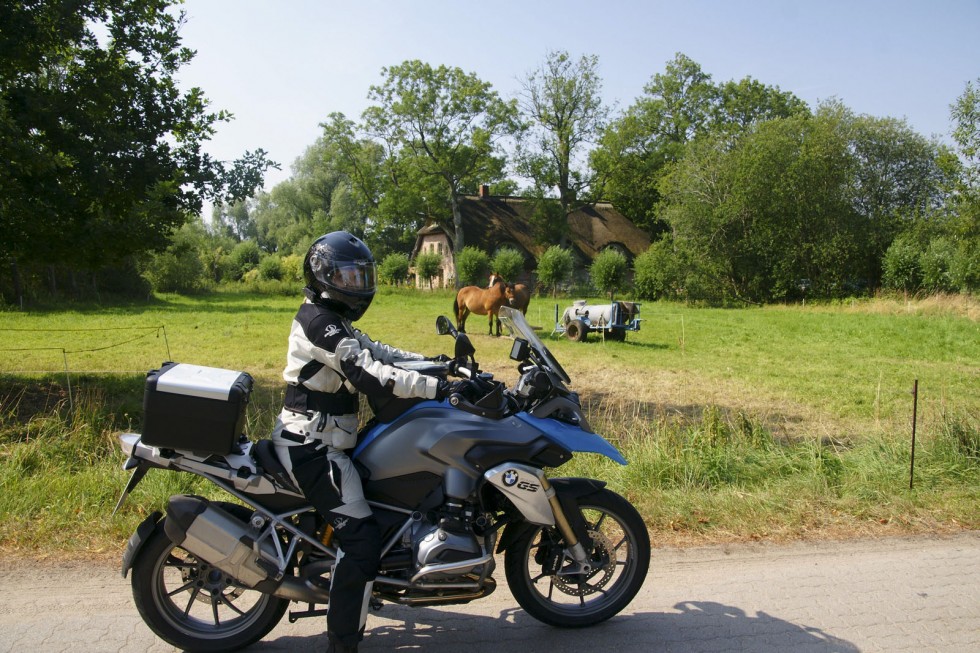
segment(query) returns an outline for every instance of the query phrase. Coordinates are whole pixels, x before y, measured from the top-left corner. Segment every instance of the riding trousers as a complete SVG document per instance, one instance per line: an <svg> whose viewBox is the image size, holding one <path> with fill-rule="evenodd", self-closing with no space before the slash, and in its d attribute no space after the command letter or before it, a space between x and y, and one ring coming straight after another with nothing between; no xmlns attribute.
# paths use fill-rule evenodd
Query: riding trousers
<svg viewBox="0 0 980 653"><path fill-rule="evenodd" d="M361 638L365 626L374 580L379 564L381 548L381 536L379 527L364 497L360 476L350 459L344 452L316 441L291 447L286 450L287 468L304 494L333 527L338 550L337 560L331 578L328 618L328 631L346 646L355 647Z"/></svg>

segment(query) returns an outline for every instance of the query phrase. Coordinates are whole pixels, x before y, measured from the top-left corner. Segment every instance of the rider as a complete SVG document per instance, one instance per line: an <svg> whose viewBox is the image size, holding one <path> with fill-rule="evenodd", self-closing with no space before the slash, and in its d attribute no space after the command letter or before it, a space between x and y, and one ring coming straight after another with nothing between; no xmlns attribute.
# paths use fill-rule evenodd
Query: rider
<svg viewBox="0 0 980 653"><path fill-rule="evenodd" d="M272 435L279 458L297 484L321 515L332 525L339 552L331 579L328 618L329 652L355 652L362 637L380 555L381 533L364 495L360 476L346 452L357 444L359 392L374 402L395 398L443 399L456 389L456 384L393 366L398 360L427 360L420 354L403 351L373 340L351 325L365 313L375 294L375 262L366 243L347 232L339 231L320 236L309 249L304 260L305 299L292 323L284 377L287 385L283 407Z"/></svg>

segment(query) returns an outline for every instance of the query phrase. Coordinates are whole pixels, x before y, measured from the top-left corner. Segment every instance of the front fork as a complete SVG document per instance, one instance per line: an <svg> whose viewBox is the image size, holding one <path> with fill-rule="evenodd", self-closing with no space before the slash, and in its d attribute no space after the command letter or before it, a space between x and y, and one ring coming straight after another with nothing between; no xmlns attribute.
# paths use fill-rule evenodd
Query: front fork
<svg viewBox="0 0 980 653"><path fill-rule="evenodd" d="M556 491L542 470L540 478L543 490L553 512L556 526L567 544L566 551L574 563L560 570L562 575L567 574L590 573L592 568L588 560L588 554L575 532L567 516Z"/></svg>
<svg viewBox="0 0 980 653"><path fill-rule="evenodd" d="M591 547L587 527L577 505L576 499L602 489L605 484L587 479L562 478L549 480L541 469L521 464L504 463L489 470L484 474L486 480L501 491L520 512L528 523L543 526L556 527L565 541L567 555L573 562L560 573L588 573L592 569L586 547Z"/></svg>

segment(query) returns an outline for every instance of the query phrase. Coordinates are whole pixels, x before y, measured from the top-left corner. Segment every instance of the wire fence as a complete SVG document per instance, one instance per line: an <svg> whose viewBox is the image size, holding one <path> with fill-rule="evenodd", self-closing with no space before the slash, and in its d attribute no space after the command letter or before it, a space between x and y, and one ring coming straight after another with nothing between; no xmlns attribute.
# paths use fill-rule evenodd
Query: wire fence
<svg viewBox="0 0 980 653"><path fill-rule="evenodd" d="M126 370L85 370L72 368L69 357L120 348L142 341L151 337L162 338L166 352L166 360L172 360L165 324L139 327L64 328L52 329L18 328L8 328L0 327L0 334L58 334L65 335L86 332L92 333L103 332L107 333L128 331L137 333L124 339L105 342L107 338L97 344L71 347L67 346L40 346L0 347L0 356L6 360L8 355L14 357L21 369L8 369L6 365L0 366L0 371L11 374L40 374L63 373L65 377L70 408L74 410L74 405L71 376L85 374L118 374ZM38 367L38 357L28 354L36 354L42 352L49 352L58 356L62 364L56 369ZM5 342L17 338L17 335L3 337Z"/></svg>

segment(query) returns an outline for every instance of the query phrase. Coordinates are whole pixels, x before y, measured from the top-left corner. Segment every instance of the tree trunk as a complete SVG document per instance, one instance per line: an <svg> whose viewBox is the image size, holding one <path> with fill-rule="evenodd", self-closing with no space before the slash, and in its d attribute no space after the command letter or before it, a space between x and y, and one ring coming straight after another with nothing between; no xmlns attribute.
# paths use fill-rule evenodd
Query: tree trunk
<svg viewBox="0 0 980 653"><path fill-rule="evenodd" d="M49 281L49 290L51 295L54 296L57 291L56 276L55 269L53 265L48 265Z"/></svg>
<svg viewBox="0 0 980 653"><path fill-rule="evenodd" d="M462 222L462 217L459 205L459 198L457 192L453 190L450 197L453 217L455 235L454 236L453 250L454 266L456 262L456 258L465 245L464 242L464 234ZM458 272L454 279L456 291L461 288L461 282Z"/></svg>

